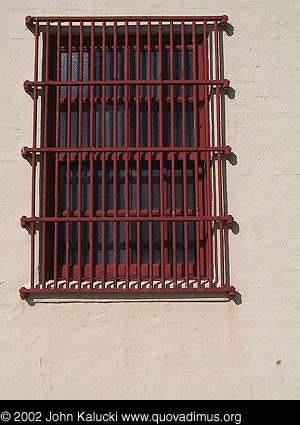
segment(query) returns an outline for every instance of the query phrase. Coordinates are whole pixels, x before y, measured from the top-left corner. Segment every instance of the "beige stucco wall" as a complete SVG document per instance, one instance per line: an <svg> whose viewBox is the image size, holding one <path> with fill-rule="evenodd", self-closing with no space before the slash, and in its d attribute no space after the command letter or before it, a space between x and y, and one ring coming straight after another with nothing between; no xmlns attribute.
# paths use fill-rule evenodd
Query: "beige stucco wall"
<svg viewBox="0 0 300 425"><path fill-rule="evenodd" d="M1 166L0 183L1 196L0 235L0 398L128 398L132 399L175 398L233 399L248 398L300 398L300 300L300 150L299 146L300 114L300 2L296 0L145 0L84 0L38 0L1 0L0 89ZM226 98L226 137L237 157L237 165L227 165L229 210L239 224L239 234L230 233L230 256L231 282L241 294L241 303L227 302L87 302L41 302L31 305L19 298L18 288L29 284L30 242L28 233L20 228L19 219L22 214L30 214L31 167L20 157L20 148L32 142L32 99L23 92L22 81L33 76L33 60L34 38L24 25L24 16L33 15L228 15L234 29L233 35L224 37L225 74L235 91L235 99Z"/></svg>

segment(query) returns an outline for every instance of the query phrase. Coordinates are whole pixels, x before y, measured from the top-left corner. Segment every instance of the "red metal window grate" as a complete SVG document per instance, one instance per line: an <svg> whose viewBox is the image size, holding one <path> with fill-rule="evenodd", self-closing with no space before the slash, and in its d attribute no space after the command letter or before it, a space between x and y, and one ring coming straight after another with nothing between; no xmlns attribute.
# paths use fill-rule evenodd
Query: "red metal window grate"
<svg viewBox="0 0 300 425"><path fill-rule="evenodd" d="M29 229L31 236L31 284L29 289L22 287L20 293L23 299L30 293L170 292L174 291L223 292L233 296L235 289L226 283L224 230L233 223L233 216L224 215L223 182L224 161L231 151L230 146L223 146L221 131L221 92L229 88L229 81L220 77L220 58L219 27L227 24L227 16L196 17L128 17L90 18L26 17L26 25L35 35L34 81L24 81L24 89L33 96L33 145L22 149L22 156L30 160L32 168L32 194L31 217L21 217L21 225ZM214 97L214 123L210 113ZM41 183L37 191L38 176Z"/></svg>

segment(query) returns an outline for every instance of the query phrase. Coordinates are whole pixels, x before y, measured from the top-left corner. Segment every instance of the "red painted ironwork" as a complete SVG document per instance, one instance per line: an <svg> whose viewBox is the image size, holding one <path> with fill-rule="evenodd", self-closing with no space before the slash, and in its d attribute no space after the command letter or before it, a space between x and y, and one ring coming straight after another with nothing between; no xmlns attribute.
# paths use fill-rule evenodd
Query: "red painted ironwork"
<svg viewBox="0 0 300 425"><path fill-rule="evenodd" d="M85 81L84 85L88 86L103 85L111 86L115 86L142 85L148 85L146 84L162 86L163 85L189 85L194 84L207 86L221 86L225 89L228 89L230 84L229 80L199 80L189 79L191 80L179 79L175 80L167 79L155 80L151 79L149 80L117 80L93 80ZM32 87L36 86L40 87L55 86L79 86L83 84L79 81L73 81L69 80L63 81L55 81L51 80L47 81L32 81L26 80L23 84L24 90L28 92Z"/></svg>
<svg viewBox="0 0 300 425"><path fill-rule="evenodd" d="M231 146L224 146L221 129L221 93L229 88L229 81L220 77L219 26L227 23L227 15L200 17L26 17L25 24L35 35L34 81L24 81L25 92L33 92L33 145L22 149L22 157L32 159L32 194L31 217L21 216L21 226L31 231L31 288L20 288L22 299L31 294L91 293L204 292L222 292L234 297L235 289L227 284L225 271L226 257L224 233L233 223L233 216L224 214L223 170L225 158L231 154ZM40 215L36 207L38 175L41 180ZM38 111L42 101L42 138L38 133ZM43 33L43 73L39 71L39 53ZM214 125L210 118L210 102L214 98ZM40 251L40 275L36 270L36 253ZM215 162L216 186L213 191L212 168ZM215 125L215 142L209 128Z"/></svg>

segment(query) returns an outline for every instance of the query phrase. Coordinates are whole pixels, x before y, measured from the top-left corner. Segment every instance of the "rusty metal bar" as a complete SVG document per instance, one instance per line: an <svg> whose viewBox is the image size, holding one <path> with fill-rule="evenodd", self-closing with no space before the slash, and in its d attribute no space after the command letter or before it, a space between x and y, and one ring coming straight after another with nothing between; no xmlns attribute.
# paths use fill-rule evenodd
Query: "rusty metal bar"
<svg viewBox="0 0 300 425"><path fill-rule="evenodd" d="M81 222L78 222L78 236L77 240L78 246L78 273L77 277L78 281L78 288L81 288L82 266L82 229ZM78 129L78 146L80 150L82 147L82 135L83 127L82 123L83 107L83 87L81 84L79 87L79 106ZM82 154L83 153L79 152L78 159L78 207L79 217L81 217L82 211ZM83 23L84 22L80 21L80 39L79 62L79 78L81 82L83 79Z"/></svg>
<svg viewBox="0 0 300 425"><path fill-rule="evenodd" d="M200 221L215 222L224 221L228 226L232 226L233 218L231 215L225 216L201 216L197 217L193 216L150 216L150 213L148 217L142 216L138 217L134 216L114 216L96 217L98 216L90 217L74 217L70 216L62 217L30 217L22 216L21 221L21 226L26 227L27 223L34 222L56 222L54 221L63 222L74 222L78 221L87 222L92 221L96 222L107 221L112 222L122 221L120 222L129 221L196 221Z"/></svg>
<svg viewBox="0 0 300 425"><path fill-rule="evenodd" d="M35 226L33 222L30 229L31 233L31 275L30 282L31 288L34 288L35 284L35 280L34 276L35 270ZM37 154L33 153L32 158L32 195L31 210L32 216L35 216L36 204L36 155ZM34 87L33 99L34 103L33 112L33 147L36 148L37 144L37 108L38 104L37 87ZM39 44L39 24L37 23L35 27L35 49L34 72L34 79L37 80L38 78L38 66Z"/></svg>
<svg viewBox="0 0 300 425"><path fill-rule="evenodd" d="M172 269L174 282L174 286L177 287L177 254L176 231L176 223L174 220L172 223L172 261L173 259ZM171 185L172 191L171 195L172 203L172 215L175 216L176 214L176 200L175 187L176 183L175 178L175 169L176 165L175 158L175 153L173 150L172 154L171 165ZM175 150L175 126L174 107L175 109L174 100L174 85L170 86L171 103L170 107L171 109L170 113L171 117L171 148ZM170 23L170 79L174 81L174 57L173 20Z"/></svg>
<svg viewBox="0 0 300 425"><path fill-rule="evenodd" d="M199 131L198 126L198 106L197 85L193 85L193 102L194 136L194 146L198 146L200 143ZM197 220L195 224L196 226L196 267L197 285L199 289L201 282L201 270L200 247L200 224ZM194 167L195 203L196 216L200 216L199 205L200 198L199 187L199 174L198 170L199 162L198 164L199 157L198 153L195 154ZM192 52L193 74L193 78L196 79L197 77L197 61L196 24L194 20L192 23L192 46L193 44Z"/></svg>
<svg viewBox="0 0 300 425"><path fill-rule="evenodd" d="M182 17L174 16L124 16L111 17L113 16L105 17L80 17L76 16L70 17L56 17L58 16L50 17L37 17L27 16L25 21L27 26L34 24L37 22L44 22L51 21L52 23L57 22L66 22L70 21L77 22L83 21L84 22L88 22L92 21L97 22L110 22L119 21L124 22L125 20L129 22L141 21L145 21L156 22L160 20L165 22L171 20L175 22L180 22L182 19ZM228 15L219 15L217 16L184 16L184 21L207 21L207 22L216 20L221 22L224 26L228 20Z"/></svg>
<svg viewBox="0 0 300 425"><path fill-rule="evenodd" d="M31 88L35 86L41 87L44 86L77 86L82 84L86 86L106 85L111 86L134 85L152 85L156 86L167 85L190 85L195 84L207 86L208 85L214 86L217 85L222 86L225 90L229 88L229 80L215 80L211 79L203 80L193 79L189 80L181 79L167 80L169 79L147 80L128 80L126 79L122 80L117 78L113 80L89 80L83 82L69 80L63 81L55 81L51 80L47 81L32 81L26 80L24 83L24 87L25 91L30 91Z"/></svg>
<svg viewBox="0 0 300 425"><path fill-rule="evenodd" d="M117 273L118 267L117 260L118 262L117 249L117 223L115 220L114 225L113 238L113 253L114 275L114 283L115 289L117 286ZM117 144L117 85L114 85L113 89L114 93L113 114L113 145L116 150ZM114 212L114 216L117 217L117 163L116 152L113 156L113 196ZM114 23L113 44L113 76L116 81L117 79L117 22L115 19Z"/></svg>
<svg viewBox="0 0 300 425"><path fill-rule="evenodd" d="M211 157L208 151L205 158L205 168L206 166L205 175L206 188L205 205L205 211L208 216L211 212L212 201L211 194L211 171L210 167ZM211 222L208 222L206 228L208 243L207 255L208 273L209 287L212 288L213 274L213 252L212 229ZM204 74L205 78L209 78L208 48L208 42L207 23L208 22L204 21L203 29L204 45ZM205 123L206 147L210 147L209 117L209 99L208 86L205 86Z"/></svg>
<svg viewBox="0 0 300 425"><path fill-rule="evenodd" d="M129 266L131 254L131 250L129 238L129 224L127 221L125 224L125 276L127 288L129 288ZM125 148L129 148L129 103L128 105L129 92L128 94L129 89L128 85L125 85L125 91L124 130L124 144ZM126 215L130 214L129 213L129 199L130 195L129 190L129 172L128 153L124 153L125 167L125 207ZM128 41L128 21L125 21L125 40L124 63L124 79L127 80L129 76L129 72Z"/></svg>
<svg viewBox="0 0 300 425"><path fill-rule="evenodd" d="M134 147L130 146L126 148L121 146L113 147L104 147L64 147L54 148L50 147L46 148L34 148L24 147L22 150L22 155L25 156L29 153L36 152L40 153L47 152L62 152L60 153L69 152L79 153L82 152L95 152L93 153L102 152L146 152L200 152L221 152L228 157L231 153L231 149L230 146L220 147L215 147L207 146L209 147L191 146L180 146L168 147L162 146L154 147L150 146L146 147Z"/></svg>
<svg viewBox="0 0 300 425"><path fill-rule="evenodd" d="M178 292L178 288L143 288L135 289L123 290L112 288L105 288L105 290L100 292L99 289L45 289L41 290L37 289L27 289L23 286L19 291L22 299L24 299L30 295L47 294L51 295L76 294L91 294L108 293L112 294L117 293L139 293L143 294L150 293L171 293ZM229 297L234 297L235 293L235 287L229 286L230 287L218 288L203 288L205 287L195 288L190 287L188 288L180 288L180 292L187 293L213 293L228 294Z"/></svg>
<svg viewBox="0 0 300 425"><path fill-rule="evenodd" d="M160 267L161 283L163 289L165 286L165 251L164 247L165 243L165 226L163 221L160 222L160 246L161 262ZM163 105L163 86L159 84L159 144L162 148L164 144ZM161 156L159 165L160 183L160 212L161 216L164 216L164 206L165 202L164 199L165 191L164 182L165 178L164 171L164 158L162 154ZM159 80L162 80L163 74L163 62L162 39L162 22L160 19L159 24L159 50L158 54L159 74Z"/></svg>
<svg viewBox="0 0 300 425"><path fill-rule="evenodd" d="M153 288L153 224L151 220L150 220L148 225L149 227L149 275L150 287ZM152 149L152 126L151 93L151 86L150 83L147 87L148 101L148 107L147 111L148 115L148 149ZM147 71L148 79L151 80L151 20L148 20L147 25ZM148 160L148 205L150 219L152 217L152 160L150 157Z"/></svg>
<svg viewBox="0 0 300 425"><path fill-rule="evenodd" d="M220 152L217 153L218 175L218 197L219 215L223 215L223 211L222 178L222 161ZM224 247L223 228L223 224L221 221L219 225L220 249L220 268L221 282L220 280L221 287L224 287ZM217 136L217 146L221 148L221 136L220 127L221 123L220 114L220 93L219 86L216 86L216 114ZM215 77L218 78L219 74L219 50L218 27L218 23L216 20L214 23L214 40L215 62Z"/></svg>
<svg viewBox="0 0 300 425"><path fill-rule="evenodd" d="M55 203L54 212L55 216L58 216L59 212L59 154L57 151L55 154L55 187L54 191ZM54 281L54 285L56 289L58 285L58 224L56 221L54 224ZM56 88L56 122L55 143L55 147L58 148L60 144L60 101L59 103L60 95L60 88L58 85ZM56 64L56 76L59 81L60 79L60 75L61 57L60 46L61 28L61 24L59 21L57 28L57 41Z"/></svg>
<svg viewBox="0 0 300 425"><path fill-rule="evenodd" d="M141 288L141 224L138 220L137 225L137 278L138 288ZM136 206L137 212L137 216L140 217L141 199L141 193L140 180L141 176L140 167L140 155L138 152L136 162L136 187L137 195L136 200L137 204ZM140 146L140 86L136 84L136 147L139 148ZM136 80L139 80L140 76L140 23L137 19L136 26Z"/></svg>
<svg viewBox="0 0 300 425"><path fill-rule="evenodd" d="M89 222L89 244L90 248L89 255L90 281L90 287L93 288L94 262L94 226L93 222ZM89 206L90 216L93 217L94 215L94 156L92 152L90 152L90 171L89 194L89 200L90 204ZM90 79L93 80L95 75L95 23L93 20L91 23L91 37L90 60ZM90 89L90 142L89 144L92 149L94 146L94 119L95 111L93 99L94 99L94 94L95 88L93 84Z"/></svg>
<svg viewBox="0 0 300 425"><path fill-rule="evenodd" d="M65 245L66 261L65 265L66 269L66 287L69 288L70 274L70 224L68 221L66 224L66 236ZM71 146L71 86L67 86L67 147L70 148ZM67 214L70 215L70 152L67 152L66 180L66 206ZM73 22L69 21L68 34L68 78L70 81L72 74L72 23Z"/></svg>
<svg viewBox="0 0 300 425"><path fill-rule="evenodd" d="M184 220L184 261L185 283L187 288L189 285L189 263L188 240L188 231L187 227L188 223ZM183 198L184 212L184 216L187 216L187 195L187 162L186 153L184 153L183 162ZM185 32L184 19L181 22L181 73L182 79L185 79ZM183 147L186 147L186 114L185 91L185 86L183 85L181 89L183 102L182 103L182 141Z"/></svg>
<svg viewBox="0 0 300 425"><path fill-rule="evenodd" d="M42 173L43 177L42 186L42 214L45 218L47 214L46 207L47 209L47 155L43 153L43 168ZM45 288L46 286L46 223L43 223L42 228L42 242L41 275L42 287ZM43 139L43 146L46 147L48 146L48 125L49 91L46 85L44 93L44 104ZM49 54L50 32L50 24L48 21L46 27L45 52L45 79L48 80L49 78Z"/></svg>
<svg viewBox="0 0 300 425"><path fill-rule="evenodd" d="M106 88L103 84L102 89L102 131L101 133L102 137L102 148L105 148L106 142ZM102 79L105 80L106 78L106 24L103 20L102 27ZM102 286L104 289L106 278L106 265L105 240L106 242L105 233L105 223L103 220L102 225ZM105 216L106 206L106 162L103 154L102 159L102 206L103 216Z"/></svg>
<svg viewBox="0 0 300 425"><path fill-rule="evenodd" d="M118 96L117 99L118 104L126 103L125 102L125 97L121 96ZM151 100L152 103L158 103L159 101L159 97L157 96L152 96L150 100ZM71 103L76 105L79 101L79 97L72 97L71 99ZM95 104L103 102L102 101L102 97L99 97L95 96L94 100L93 100ZM140 103L146 103L148 102L148 98L149 97L145 96L144 97L140 97ZM193 97L191 96L186 96L186 103L193 103ZM107 103L113 103L113 97L106 96L105 99ZM180 96L174 96L174 101L181 103L182 101L182 97ZM171 101L171 97L169 96L164 96L164 102L166 103L170 103ZM82 99L84 104L89 104L89 98L86 97ZM136 102L136 96L134 96L129 98L130 103L131 102ZM60 103L62 104L66 103L66 99L64 98L60 98ZM139 84L138 87L140 87Z"/></svg>

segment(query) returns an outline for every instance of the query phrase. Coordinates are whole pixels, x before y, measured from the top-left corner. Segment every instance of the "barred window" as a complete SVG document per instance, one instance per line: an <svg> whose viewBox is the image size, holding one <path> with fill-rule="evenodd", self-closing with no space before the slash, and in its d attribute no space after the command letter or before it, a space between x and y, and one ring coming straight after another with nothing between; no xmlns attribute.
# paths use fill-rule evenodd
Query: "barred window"
<svg viewBox="0 0 300 425"><path fill-rule="evenodd" d="M230 154L230 147L222 145L220 111L221 90L228 88L228 80L220 80L219 26L227 22L227 16L216 17L66 18L26 18L26 25L35 33L35 68L33 81L25 80L24 87L33 96L33 147L22 149L22 155L32 161L32 217L22 216L21 224L31 231L31 284L29 289L21 288L21 296L36 292L75 292L220 291L233 295L234 288L227 285L225 271L224 228L232 223L233 217L224 215L222 192L224 157ZM210 110L214 97L216 142L212 144ZM214 71L209 63L209 49L214 52ZM214 187L212 176L213 162L216 170L216 183ZM37 191L38 175L42 187Z"/></svg>

